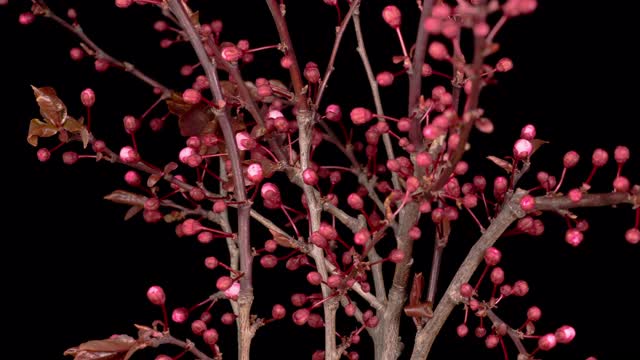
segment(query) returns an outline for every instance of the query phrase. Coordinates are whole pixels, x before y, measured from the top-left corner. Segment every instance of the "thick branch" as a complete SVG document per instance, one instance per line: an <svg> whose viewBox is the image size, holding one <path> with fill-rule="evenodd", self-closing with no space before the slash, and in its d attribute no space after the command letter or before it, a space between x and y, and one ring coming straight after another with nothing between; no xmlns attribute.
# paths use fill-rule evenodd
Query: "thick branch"
<svg viewBox="0 0 640 360"><path fill-rule="evenodd" d="M216 107L215 112L219 122L227 148L227 153L231 164L235 198L239 202L238 209L238 235L237 240L240 253L240 269L244 276L240 279L241 289L238 297L239 311L237 320L238 326L238 358L245 360L249 359L251 341L255 330L251 325L250 312L253 299L252 280L252 256L250 250L250 237L249 216L251 205L247 202L243 171L241 166L238 149L218 78L215 62L210 59L205 50L199 35L196 31L181 0L168 0L169 6L185 32L206 74Z"/></svg>
<svg viewBox="0 0 640 360"><path fill-rule="evenodd" d="M249 239L249 218L250 204L246 202L246 195L244 183L244 179L234 135L225 105L215 65L207 55L201 40L180 0L169 0L169 5L189 39L208 79L214 102L219 108L215 110L227 147L227 153L231 162L234 185L234 194L237 201L242 203L238 206L238 242L241 256L240 260L241 270L244 275L241 280L242 289L252 289L252 278L251 257Z"/></svg>
<svg viewBox="0 0 640 360"><path fill-rule="evenodd" d="M487 248L493 245L506 229L519 217L524 216L524 212L519 208L519 200L527 193L523 190L518 190L511 198L506 201L500 212L492 222L485 232L478 240L472 248L453 278L446 291L444 296L435 308L433 316L427 324L416 334L414 348L411 356L411 360L423 360L427 358L434 341L445 322L456 304L462 300L459 293L460 285L469 281L469 280L477 268L482 262L484 253Z"/></svg>

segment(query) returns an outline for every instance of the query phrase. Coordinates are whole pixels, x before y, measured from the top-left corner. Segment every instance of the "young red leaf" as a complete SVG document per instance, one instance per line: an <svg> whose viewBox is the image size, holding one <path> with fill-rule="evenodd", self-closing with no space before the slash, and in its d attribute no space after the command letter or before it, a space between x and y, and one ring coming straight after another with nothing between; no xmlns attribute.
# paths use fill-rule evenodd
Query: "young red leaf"
<svg viewBox="0 0 640 360"><path fill-rule="evenodd" d="M487 156L487 159L491 160L493 162L500 167L504 169L507 173L511 173L513 169L512 165L509 162L494 156Z"/></svg>

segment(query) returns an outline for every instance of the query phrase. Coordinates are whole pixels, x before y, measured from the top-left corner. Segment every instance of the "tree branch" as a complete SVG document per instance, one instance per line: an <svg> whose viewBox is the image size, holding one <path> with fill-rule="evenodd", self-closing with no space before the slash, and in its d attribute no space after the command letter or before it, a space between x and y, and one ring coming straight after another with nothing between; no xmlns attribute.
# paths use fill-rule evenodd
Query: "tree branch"
<svg viewBox="0 0 640 360"><path fill-rule="evenodd" d="M367 53L362 32L359 13L359 7L355 9L353 17L354 24L358 46L357 51L360 57L366 72L376 109L376 113L379 115L384 115L384 112L381 101L377 83L370 64ZM390 160L395 159L393 148L389 135L385 133L382 137L387 157ZM392 171L392 182L395 189L401 189L397 173ZM379 117L378 122L387 122L384 118Z"/></svg>
<svg viewBox="0 0 640 360"><path fill-rule="evenodd" d="M280 6L275 0L266 0L268 6L273 18L281 41L286 46L286 55L290 56L291 64L289 70L296 98L297 105L300 110L305 110L308 108L305 95L303 97L303 82L300 69L289 33L287 25L283 14L285 6L283 2Z"/></svg>
<svg viewBox="0 0 640 360"><path fill-rule="evenodd" d="M218 79L215 62L210 59L205 50L203 44L190 19L181 0L168 0L169 7L176 17L192 45L208 79L214 102L217 107L214 111L218 119L227 148L227 153L231 164L235 197L238 202L238 235L237 240L240 253L240 269L244 276L240 280L241 288L238 300L239 307L238 326L238 353L240 359L249 360L251 340L254 334L250 317L251 305L253 301L252 276L252 256L250 250L250 231L249 216L251 204L247 202L243 171L242 170L237 146Z"/></svg>
<svg viewBox="0 0 640 360"><path fill-rule="evenodd" d="M167 99L170 95L170 89L142 72L136 68L131 63L124 61L120 61L107 53L99 47L87 36L79 25L73 26L61 18L48 7L44 1L38 0L38 4L42 7L44 11L43 16L49 18L78 37L85 45L95 52L95 58L102 59L119 68L120 68L138 78L149 85L162 91L162 97Z"/></svg>
<svg viewBox="0 0 640 360"><path fill-rule="evenodd" d="M444 296L438 304L434 311L433 316L425 326L416 333L414 348L411 356L411 360L423 360L427 358L434 341L438 334L454 307L459 302L463 300L459 293L460 285L468 281L482 262L484 253L487 248L493 245L502 234L516 219L525 215L519 205L519 201L527 192L519 188L510 198L506 200L502 209L492 222L485 232L478 240L472 248L454 276L447 289Z"/></svg>
<svg viewBox="0 0 640 360"><path fill-rule="evenodd" d="M428 34L423 25L425 21L430 15L433 3L433 0L424 0L420 19L418 25L418 29L414 54L412 61L412 72L409 76L409 93L408 114L412 119L409 137L410 140L419 150L423 140L420 129L420 124L417 118L413 117L413 113L416 112L417 103L421 92L422 80L422 68L426 54L428 39Z"/></svg>
<svg viewBox="0 0 640 360"><path fill-rule="evenodd" d="M334 70L334 64L341 41L344 33L349 23L354 12L359 6L361 0L354 0L351 4L349 10L343 19L341 23L336 32L336 36L330 57L324 77L321 82L318 91L314 104L316 109L319 107L321 101L329 79Z"/></svg>

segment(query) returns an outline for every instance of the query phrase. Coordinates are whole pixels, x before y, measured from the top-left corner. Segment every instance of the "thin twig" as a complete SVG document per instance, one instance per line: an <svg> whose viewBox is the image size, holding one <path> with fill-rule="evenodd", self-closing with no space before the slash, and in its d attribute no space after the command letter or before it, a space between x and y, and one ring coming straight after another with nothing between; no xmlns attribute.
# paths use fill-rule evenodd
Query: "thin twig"
<svg viewBox="0 0 640 360"><path fill-rule="evenodd" d="M366 72L370 89L371 89L377 115L384 115L384 111L382 105L377 83L370 64L366 50L360 21L359 8L357 7L353 15L353 20L356 34L357 44L357 51L360 57ZM382 135L383 142L388 160L395 159L393 148L389 134L386 133ZM396 172L392 172L392 181L393 185L396 190L401 189L400 183ZM378 117L378 122L385 122L384 118Z"/></svg>
<svg viewBox="0 0 640 360"><path fill-rule="evenodd" d="M121 61L108 54L97 45L87 36L79 25L72 25L67 22L56 14L48 7L44 1L38 0L38 4L43 7L44 12L43 16L49 18L78 37L88 48L95 52L95 58L102 59L119 68L120 68L136 77L153 87L161 90L163 98L168 98L171 92L169 88L160 83L136 68L130 63L125 61Z"/></svg>
<svg viewBox="0 0 640 360"><path fill-rule="evenodd" d="M344 33L349 23L354 12L359 6L361 0L354 0L351 4L349 10L343 19L341 23L336 32L336 36L330 57L330 59L326 69L324 77L321 82L318 91L314 104L317 110L319 106L323 95L328 83L330 77L334 70L334 64L341 41Z"/></svg>

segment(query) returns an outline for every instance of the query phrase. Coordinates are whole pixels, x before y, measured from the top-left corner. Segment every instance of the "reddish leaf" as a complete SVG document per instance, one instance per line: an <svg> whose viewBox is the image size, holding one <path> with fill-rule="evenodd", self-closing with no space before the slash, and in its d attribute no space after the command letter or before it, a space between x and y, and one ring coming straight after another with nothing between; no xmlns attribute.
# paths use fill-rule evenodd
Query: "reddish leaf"
<svg viewBox="0 0 640 360"><path fill-rule="evenodd" d="M130 348L136 344L136 340L128 335L116 335L115 337L107 339L99 340L94 340L83 343L79 345L79 350L94 351L103 351L124 352L128 351Z"/></svg>
<svg viewBox="0 0 640 360"><path fill-rule="evenodd" d="M393 56L392 59L392 61L394 64L398 64L405 61L406 57L404 56Z"/></svg>
<svg viewBox="0 0 640 360"><path fill-rule="evenodd" d="M178 168L178 164L174 162L170 162L166 164L163 170L164 174L168 174Z"/></svg>
<svg viewBox="0 0 640 360"><path fill-rule="evenodd" d="M186 137L193 136L198 136L207 133L215 133L217 129L217 121L214 114L209 111L209 107L204 102L193 106L179 116L179 126L181 135Z"/></svg>
<svg viewBox="0 0 640 360"><path fill-rule="evenodd" d="M414 305L418 304L421 300L424 289L424 277L422 273L416 273L413 280L409 300L410 305Z"/></svg>
<svg viewBox="0 0 640 360"><path fill-rule="evenodd" d="M132 206L126 213L124 219L126 221L130 220L132 218L141 211L143 210L143 207L137 206Z"/></svg>
<svg viewBox="0 0 640 360"><path fill-rule="evenodd" d="M163 174L153 174L149 176L147 182L147 186L150 188L156 185L158 181L162 178Z"/></svg>
<svg viewBox="0 0 640 360"><path fill-rule="evenodd" d="M542 145L549 143L549 141L547 141L539 139L533 139L532 142L533 147L532 150L531 155L537 151Z"/></svg>
<svg viewBox="0 0 640 360"><path fill-rule="evenodd" d="M433 317L433 312L431 308L430 304L425 302L426 303L420 303L413 305L408 305L404 307L404 311L407 316L415 318L429 318Z"/></svg>
<svg viewBox="0 0 640 360"><path fill-rule="evenodd" d="M286 248L297 248L297 244L293 243L290 238L280 233L273 230L269 229L273 237L273 240L279 245Z"/></svg>
<svg viewBox="0 0 640 360"><path fill-rule="evenodd" d="M224 81L220 81L220 84L222 92L225 97L236 97L238 96L238 92L237 85L232 82L227 80L222 80Z"/></svg>
<svg viewBox="0 0 640 360"><path fill-rule="evenodd" d="M474 124L476 128L480 131L484 133L492 133L494 129L494 126L491 120L487 118L480 118L476 120Z"/></svg>
<svg viewBox="0 0 640 360"><path fill-rule="evenodd" d="M500 167L504 169L507 173L511 173L513 169L512 165L509 162L494 156L487 156L487 159L491 160L493 162Z"/></svg>
<svg viewBox="0 0 640 360"><path fill-rule="evenodd" d="M170 98L167 98L166 102L169 112L177 116L181 116L190 109L193 105L185 103L181 95L175 92L171 92Z"/></svg>
<svg viewBox="0 0 640 360"><path fill-rule="evenodd" d="M126 335L118 335L108 339L89 341L81 344L77 347L73 347L65 351L64 355L74 356L74 360L127 360L135 351L144 346L139 344L134 338Z"/></svg>
<svg viewBox="0 0 640 360"><path fill-rule="evenodd" d="M44 120L56 127L61 127L67 121L67 109L63 102L58 98L54 89L50 87L37 88L32 86L36 100L40 108L40 112Z"/></svg>
<svg viewBox="0 0 640 360"><path fill-rule="evenodd" d="M90 140L90 135L86 127L83 127L80 133L83 145L83 148L86 148ZM102 153L98 153L97 155L102 157Z"/></svg>
<svg viewBox="0 0 640 360"><path fill-rule="evenodd" d="M73 133L78 133L84 128L83 124L83 120L84 121L82 117L78 120L70 116L67 116L65 123L63 127L65 129Z"/></svg>
<svg viewBox="0 0 640 360"><path fill-rule="evenodd" d="M526 335L531 335L535 333L535 324L532 322L527 322L526 329L525 331Z"/></svg>
<svg viewBox="0 0 640 360"><path fill-rule="evenodd" d="M110 194L105 196L104 199L117 203L122 204L136 206L140 206L144 207L144 204L147 199L147 197L126 191L122 190L116 190Z"/></svg>
<svg viewBox="0 0 640 360"><path fill-rule="evenodd" d="M56 127L50 124L41 121L37 119L32 119L29 126L28 134L27 139L28 143L33 146L37 146L39 137L50 137L55 135L58 131Z"/></svg>

